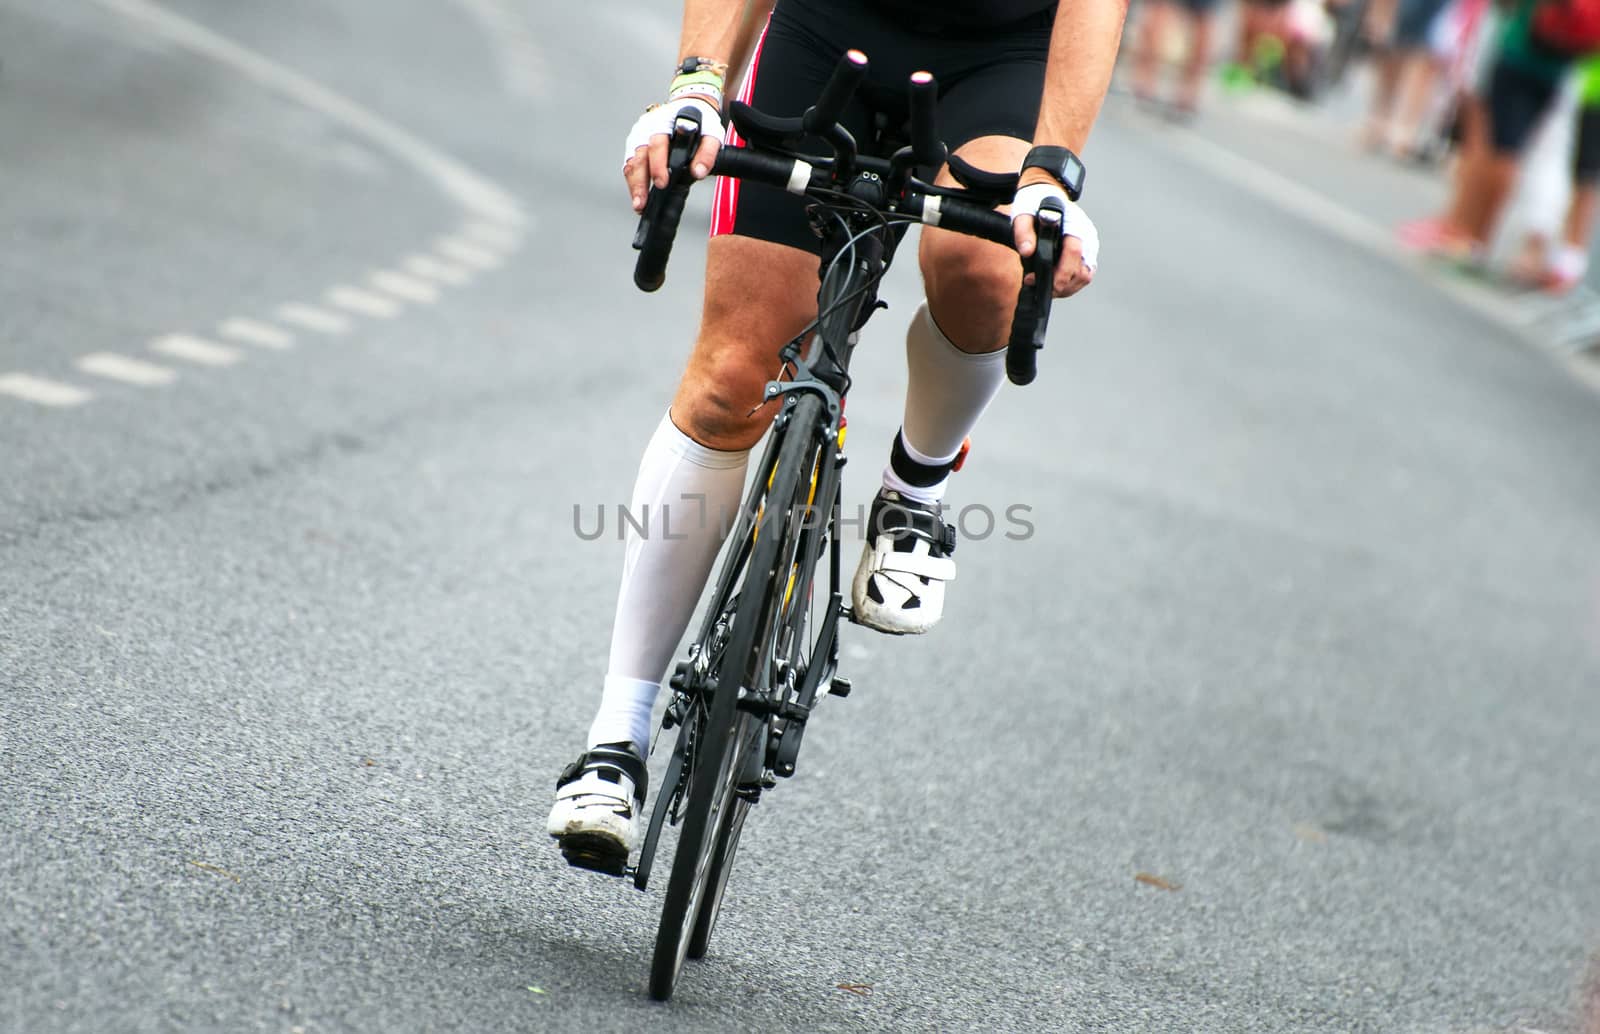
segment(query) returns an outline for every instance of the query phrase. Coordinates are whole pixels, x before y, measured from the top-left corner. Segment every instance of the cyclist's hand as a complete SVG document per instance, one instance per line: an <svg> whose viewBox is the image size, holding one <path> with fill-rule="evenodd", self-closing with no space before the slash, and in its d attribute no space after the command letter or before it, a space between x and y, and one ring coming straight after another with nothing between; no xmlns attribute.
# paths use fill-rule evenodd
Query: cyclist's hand
<svg viewBox="0 0 1600 1034"><path fill-rule="evenodd" d="M725 133L720 112L707 100L692 95L665 105L653 106L642 114L629 132L626 143L623 170L635 212L643 211L650 186L665 188L668 182L668 149L674 121L681 110L692 107L700 112L702 141L691 162L691 170L696 179L703 179L711 170Z"/></svg>
<svg viewBox="0 0 1600 1034"><path fill-rule="evenodd" d="M1056 268L1053 290L1054 297L1067 297L1087 286L1092 280L1098 261L1099 238L1095 226L1081 207L1068 199L1063 188L1049 176L1029 169L1010 206L1018 254L1027 259L1034 253L1036 246L1035 217L1044 201L1051 198L1058 200L1064 209L1062 251ZM1040 176L1037 180L1028 174Z"/></svg>

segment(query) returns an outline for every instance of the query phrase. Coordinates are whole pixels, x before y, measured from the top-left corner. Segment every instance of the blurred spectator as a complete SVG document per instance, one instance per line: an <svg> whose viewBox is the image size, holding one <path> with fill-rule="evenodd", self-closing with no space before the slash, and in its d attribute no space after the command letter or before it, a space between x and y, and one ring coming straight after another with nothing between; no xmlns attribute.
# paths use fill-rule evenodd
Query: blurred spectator
<svg viewBox="0 0 1600 1034"><path fill-rule="evenodd" d="M1429 163L1442 158L1454 142L1463 152L1487 146L1487 117L1481 98L1495 54L1499 29L1495 4L1489 0L1452 0L1434 21L1429 34L1429 48L1434 56L1436 82L1419 85L1422 96L1407 99L1402 88L1402 127L1394 132L1396 154Z"/></svg>
<svg viewBox="0 0 1600 1034"><path fill-rule="evenodd" d="M1234 60L1223 68L1224 82L1235 88L1243 88L1260 83L1278 87L1301 99L1309 99L1316 90L1319 55L1326 51L1334 35L1334 26L1324 0L1240 0L1238 49Z"/></svg>
<svg viewBox="0 0 1600 1034"><path fill-rule="evenodd" d="M1554 103L1572 60L1539 45L1532 39L1531 24L1537 0L1516 0L1499 35L1483 96L1487 125L1486 146L1463 147L1452 196L1444 216L1405 224L1400 231L1402 241L1414 248L1480 262L1516 178L1519 160L1538 123Z"/></svg>
<svg viewBox="0 0 1600 1034"><path fill-rule="evenodd" d="M1290 0L1241 0L1239 7L1239 34L1235 59L1227 74L1236 80L1260 78L1264 70L1276 67L1283 57L1284 15Z"/></svg>
<svg viewBox="0 0 1600 1034"><path fill-rule="evenodd" d="M1363 143L1372 150L1387 149L1401 155L1410 154L1444 63L1429 45L1431 28L1446 8L1448 0L1374 0L1368 11L1366 29L1376 53L1376 82L1371 109L1363 133Z"/></svg>
<svg viewBox="0 0 1600 1034"><path fill-rule="evenodd" d="M1141 102L1158 103L1160 70L1165 51L1164 45L1177 23L1181 22L1187 41L1187 51L1171 108L1176 114L1188 116L1197 111L1205 75L1217 0L1145 0L1139 20L1139 32L1134 80L1134 93Z"/></svg>
<svg viewBox="0 0 1600 1034"><path fill-rule="evenodd" d="M1600 208L1600 57L1590 57L1579 68L1579 99L1572 165L1572 191L1561 228L1561 241L1553 247L1542 235L1531 235L1521 257L1513 271L1513 278L1530 286L1555 293L1564 293L1582 281L1587 271L1596 215Z"/></svg>

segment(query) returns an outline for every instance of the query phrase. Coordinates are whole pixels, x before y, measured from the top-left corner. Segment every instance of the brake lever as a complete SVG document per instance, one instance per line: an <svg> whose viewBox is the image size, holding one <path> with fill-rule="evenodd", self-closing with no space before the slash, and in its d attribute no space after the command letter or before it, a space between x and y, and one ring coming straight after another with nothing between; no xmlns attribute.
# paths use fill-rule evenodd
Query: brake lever
<svg viewBox="0 0 1600 1034"><path fill-rule="evenodd" d="M1059 200L1053 197L1043 200L1035 217L1036 246L1032 256L1022 259L1024 274L1034 276L1033 284L1025 283L1020 291L1007 352L1007 371L1010 381L1019 385L1031 383L1036 374L1036 354L1044 346L1053 296L1054 275L1062 250L1065 209ZM1027 328L1027 339L1019 338L1018 331Z"/></svg>
<svg viewBox="0 0 1600 1034"><path fill-rule="evenodd" d="M702 137L702 113L694 106L686 106L675 116L668 154L668 184L666 188L650 187L645 207L642 211L632 246L636 250L643 250L652 227L656 226L664 209L670 204L673 195L685 192L693 183L690 162L699 147Z"/></svg>
<svg viewBox="0 0 1600 1034"><path fill-rule="evenodd" d="M1035 349L1043 348L1053 297L1054 276L1062 249L1062 229L1065 213L1064 208L1056 198L1048 198L1041 205L1035 219L1036 248L1029 265L1035 279L1030 292L1030 299L1037 316L1031 341Z"/></svg>

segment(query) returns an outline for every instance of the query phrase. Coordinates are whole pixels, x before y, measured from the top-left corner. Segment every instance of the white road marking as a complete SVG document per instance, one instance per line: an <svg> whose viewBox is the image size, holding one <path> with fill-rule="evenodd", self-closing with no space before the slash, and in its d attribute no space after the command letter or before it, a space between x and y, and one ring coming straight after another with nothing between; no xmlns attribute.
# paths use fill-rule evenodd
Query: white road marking
<svg viewBox="0 0 1600 1034"><path fill-rule="evenodd" d="M431 283L400 273L388 270L381 270L372 274L369 279L371 284L380 291L409 302L424 304L432 304L438 301L440 294L439 289Z"/></svg>
<svg viewBox="0 0 1600 1034"><path fill-rule="evenodd" d="M202 365L218 367L231 365L241 360L242 354L236 349L190 335L174 334L157 338L149 344L150 349L161 354Z"/></svg>
<svg viewBox="0 0 1600 1034"><path fill-rule="evenodd" d="M178 378L176 372L166 367L140 359L114 353L100 352L83 356L74 361L77 368L85 373L142 387L152 387L170 384Z"/></svg>
<svg viewBox="0 0 1600 1034"><path fill-rule="evenodd" d="M468 283L472 277L472 273L469 269L422 254L415 254L405 260L405 268L414 275L452 286L459 286Z"/></svg>
<svg viewBox="0 0 1600 1034"><path fill-rule="evenodd" d="M248 49L180 15L145 0L98 0L102 5L143 23L146 27L190 49L226 65L267 88L287 96L370 139L415 168L465 209L483 218L518 224L527 220L521 205L511 194L453 158L359 104L290 69Z"/></svg>
<svg viewBox="0 0 1600 1034"><path fill-rule="evenodd" d="M287 349L293 345L294 339L292 335L274 326L257 320L245 318L235 318L223 322L219 327L219 334L228 338L261 347L276 349Z"/></svg>
<svg viewBox="0 0 1600 1034"><path fill-rule="evenodd" d="M401 306L388 298L361 289L348 286L338 286L329 290L326 296L329 302L336 306L364 316L386 319L394 318L401 310Z"/></svg>
<svg viewBox="0 0 1600 1034"><path fill-rule="evenodd" d="M485 220L474 220L462 228L461 237L470 241L474 241L491 247L508 251L513 250L520 246L522 239L522 233L518 228L501 223L492 222Z"/></svg>
<svg viewBox="0 0 1600 1034"><path fill-rule="evenodd" d="M436 249L441 255L477 269L488 270L499 268L504 263L504 255L477 244L454 237L445 237L438 241Z"/></svg>
<svg viewBox="0 0 1600 1034"><path fill-rule="evenodd" d="M32 403L53 407L66 407L79 405L92 399L92 393L72 385L23 373L0 374L0 394L8 395Z"/></svg>
<svg viewBox="0 0 1600 1034"><path fill-rule="evenodd" d="M347 317L318 308L301 304L287 304L278 309L277 315L285 322L326 335L340 335L349 331L351 324Z"/></svg>
<svg viewBox="0 0 1600 1034"><path fill-rule="evenodd" d="M1405 250L1386 228L1350 210L1285 175L1194 134L1164 134L1155 138L1228 182L1243 185L1261 197L1333 235L1401 267L1423 275L1423 279L1466 308L1495 323L1587 385L1600 388L1600 366L1570 350L1552 347L1548 339L1532 330L1526 314L1517 303L1456 278L1429 274L1427 260Z"/></svg>
<svg viewBox="0 0 1600 1034"><path fill-rule="evenodd" d="M101 5L139 23L151 35L133 39L134 46L157 42L195 52L355 133L412 167L468 213L467 239L449 241L449 249L461 263L483 269L497 268L505 259L497 250L513 250L522 243L519 228L529 223L522 205L511 193L430 144L353 101L292 70L150 0L97 0ZM505 0L460 0L467 8L483 13L507 69L530 91L543 90L543 59L532 29ZM413 254L406 262L407 273L381 269L370 278L375 288L407 301L428 304L441 297L435 283L459 284L471 281L473 271L429 255ZM100 352L80 357L75 364L84 373L141 386L165 385L177 380L177 373L167 367L116 353ZM93 398L92 391L24 373L0 374L0 392L46 405L75 406ZM170 334L149 342L151 351L201 365L228 366L243 359L241 350L189 334ZM219 337L264 348L287 349L294 345L295 335L263 320L235 316L218 325ZM275 318L289 326L328 335L344 334L353 327L350 317L312 305L293 303L278 308ZM403 309L392 297L340 284L325 295L332 305L367 317L390 318ZM368 153L345 141L347 164L366 170L382 168Z"/></svg>

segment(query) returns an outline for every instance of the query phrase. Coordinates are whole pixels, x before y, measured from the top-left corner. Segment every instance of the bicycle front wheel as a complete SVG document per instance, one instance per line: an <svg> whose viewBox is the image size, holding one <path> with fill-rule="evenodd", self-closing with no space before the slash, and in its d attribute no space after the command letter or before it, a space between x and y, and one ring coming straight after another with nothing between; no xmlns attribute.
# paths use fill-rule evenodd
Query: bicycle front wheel
<svg viewBox="0 0 1600 1034"><path fill-rule="evenodd" d="M696 708L692 768L679 838L665 897L651 968L650 995L659 1000L669 1000L693 941L703 954L725 887L733 851L748 803L737 797L738 782L752 751L764 750L764 721L738 709L741 688L765 689L766 635L784 602L790 568L784 553L796 508L807 505L817 440L813 432L821 414L821 401L808 395L798 401L780 432L783 436L768 477L756 477L750 511L762 514L749 527L754 543L736 595L731 597L733 611L730 634L707 706ZM702 936L696 937L700 912L710 908ZM713 903L706 894L714 882Z"/></svg>

